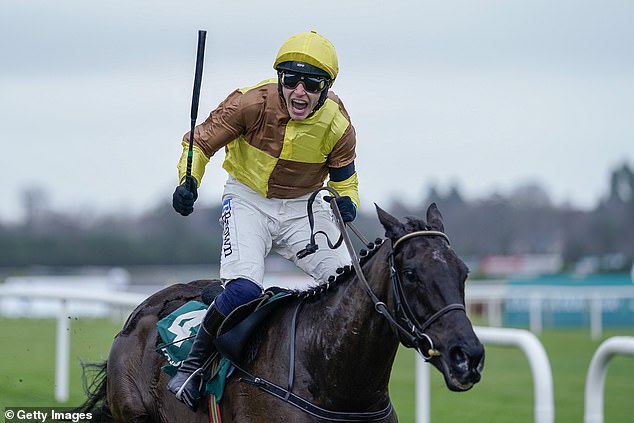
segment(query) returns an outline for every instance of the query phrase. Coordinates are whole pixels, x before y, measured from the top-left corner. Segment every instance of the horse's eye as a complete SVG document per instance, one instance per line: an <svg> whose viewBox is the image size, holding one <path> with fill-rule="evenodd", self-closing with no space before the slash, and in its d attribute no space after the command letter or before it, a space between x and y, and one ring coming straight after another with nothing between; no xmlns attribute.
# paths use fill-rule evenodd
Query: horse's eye
<svg viewBox="0 0 634 423"><path fill-rule="evenodd" d="M417 276L415 271L411 269L405 269L404 271L403 269L403 274L408 281L412 282L416 282L417 280Z"/></svg>

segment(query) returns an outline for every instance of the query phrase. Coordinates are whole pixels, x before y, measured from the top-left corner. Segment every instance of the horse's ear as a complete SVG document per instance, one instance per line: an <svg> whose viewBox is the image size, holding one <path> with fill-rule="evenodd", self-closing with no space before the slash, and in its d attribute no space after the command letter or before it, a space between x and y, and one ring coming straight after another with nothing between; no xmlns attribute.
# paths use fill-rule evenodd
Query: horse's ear
<svg viewBox="0 0 634 423"><path fill-rule="evenodd" d="M426 214L427 223L430 229L442 232L444 232L444 227L442 214L440 212L435 202L428 207Z"/></svg>
<svg viewBox="0 0 634 423"><path fill-rule="evenodd" d="M399 238L404 235L405 231L405 226L399 220L388 213L375 204L379 220L385 229L385 236L393 240Z"/></svg>

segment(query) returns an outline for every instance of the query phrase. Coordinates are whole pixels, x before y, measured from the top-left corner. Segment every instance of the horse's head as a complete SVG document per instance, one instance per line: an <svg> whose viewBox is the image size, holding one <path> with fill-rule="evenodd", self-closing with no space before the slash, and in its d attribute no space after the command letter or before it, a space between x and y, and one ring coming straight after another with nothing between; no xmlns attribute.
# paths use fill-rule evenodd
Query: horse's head
<svg viewBox="0 0 634 423"><path fill-rule="evenodd" d="M465 312L464 305L465 298L464 291L468 268L449 245L440 213L434 202L429 207L426 214L427 223L419 219L409 218L404 224L377 206L378 217L392 243L391 267L394 303L392 312L400 325L407 328L410 333L399 332L400 341L407 346L414 347L443 374L447 387L455 391L466 391L479 381L484 362L484 348L475 334L472 325Z"/></svg>

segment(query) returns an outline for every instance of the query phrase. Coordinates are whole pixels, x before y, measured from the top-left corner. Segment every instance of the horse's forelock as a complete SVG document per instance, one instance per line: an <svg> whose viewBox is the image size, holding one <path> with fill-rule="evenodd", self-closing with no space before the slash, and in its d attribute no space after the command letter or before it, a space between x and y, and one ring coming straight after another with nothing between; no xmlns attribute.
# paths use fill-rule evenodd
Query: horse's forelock
<svg viewBox="0 0 634 423"><path fill-rule="evenodd" d="M411 216L407 216L409 217L406 217L406 222L405 227L408 233L409 232L422 231L427 229L427 225L426 225L425 221L419 218Z"/></svg>

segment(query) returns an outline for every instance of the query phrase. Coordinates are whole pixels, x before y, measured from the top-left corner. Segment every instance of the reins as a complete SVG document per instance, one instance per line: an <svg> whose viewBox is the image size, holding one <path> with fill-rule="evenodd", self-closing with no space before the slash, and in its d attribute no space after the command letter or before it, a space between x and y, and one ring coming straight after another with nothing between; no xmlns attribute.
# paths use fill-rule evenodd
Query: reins
<svg viewBox="0 0 634 423"><path fill-rule="evenodd" d="M352 222L344 223L340 212L335 200L339 195L335 190L329 187L323 187L314 192L309 198L307 206L311 234L310 241L306 248L297 254L299 259L313 253L318 249L314 236L320 233L325 235L330 248L337 248L343 241L352 259L352 265L359 279L363 284L377 312L386 318L391 327L399 334L399 338L404 345L415 348L426 361L441 354L435 349L432 339L425 332L433 323L450 311L457 310L465 311L464 305L457 303L449 304L436 311L421 324L415 316L405 298L403 287L395 263L395 249L404 242L415 237L424 236L439 236L450 242L448 237L444 232L432 230L423 230L406 234L393 243L388 238L388 262L394 299L394 317L389 311L385 303L379 299L373 291L362 270L359 259L347 231L346 226L352 230L367 247L371 248L375 246L368 242ZM322 189L330 192L333 197L330 204L340 230L341 236L334 245L323 231L314 232L314 220L312 207L317 195ZM427 342L427 348L423 348L423 341Z"/></svg>
<svg viewBox="0 0 634 423"><path fill-rule="evenodd" d="M351 257L356 257L356 253L352 247L351 239L346 240L347 235L346 224L344 224L339 210L334 199L339 197L338 192L330 187L322 187L311 194L307 202L307 212L311 234L309 242L305 248L297 253L297 257L301 259L312 253L316 252L319 247L315 239L318 234L324 235L328 244L329 248L334 249L338 248L344 240L349 251L353 251ZM323 231L314 231L315 227L313 205L318 193L325 190L332 194L333 200L330 204L339 224L339 228L341 234L337 241L333 244L326 233ZM369 248L373 248L374 244L367 241L367 240L352 222L348 222L347 227L351 229L364 245Z"/></svg>

